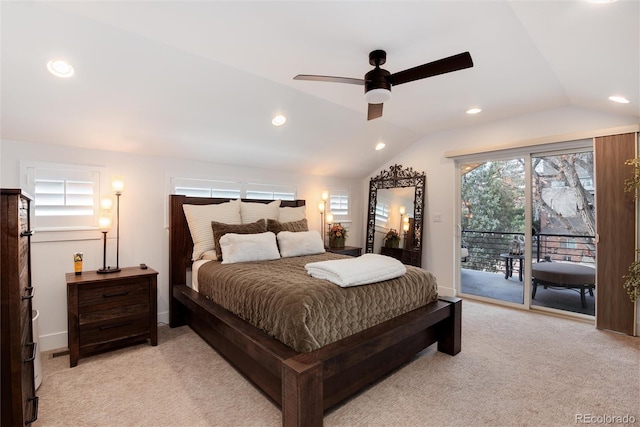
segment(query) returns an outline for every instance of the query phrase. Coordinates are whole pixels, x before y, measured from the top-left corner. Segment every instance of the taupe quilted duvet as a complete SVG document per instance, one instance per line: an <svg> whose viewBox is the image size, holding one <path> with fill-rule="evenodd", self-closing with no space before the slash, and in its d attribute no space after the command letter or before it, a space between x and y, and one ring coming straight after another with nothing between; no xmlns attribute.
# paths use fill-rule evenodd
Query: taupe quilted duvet
<svg viewBox="0 0 640 427"><path fill-rule="evenodd" d="M343 255L327 253L318 255L284 258L276 260L246 263L227 264L211 261L200 267L198 274L199 291L221 306L249 322L299 352L309 352L429 303L437 300L437 286L435 277L430 273L419 268L407 266L407 273L399 278L373 284L346 288L342 288L327 281L313 278L307 275L304 265L310 262L344 258Z"/></svg>

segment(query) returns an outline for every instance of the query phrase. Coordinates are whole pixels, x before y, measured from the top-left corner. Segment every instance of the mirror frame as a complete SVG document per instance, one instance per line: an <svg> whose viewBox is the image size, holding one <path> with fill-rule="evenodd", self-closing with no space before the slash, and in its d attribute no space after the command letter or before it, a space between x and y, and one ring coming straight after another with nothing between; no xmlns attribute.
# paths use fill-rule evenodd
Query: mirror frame
<svg viewBox="0 0 640 427"><path fill-rule="evenodd" d="M369 186L369 202L367 222L366 245L366 253L373 253L374 246L375 226L375 215L377 200L377 193L378 189L385 189L411 187L415 187L414 206L413 241L412 254L412 265L421 266L422 254L422 239L424 196L426 177L425 173L420 173L416 172L410 167L404 168L400 165L391 165L388 171L382 170L378 176L371 178Z"/></svg>

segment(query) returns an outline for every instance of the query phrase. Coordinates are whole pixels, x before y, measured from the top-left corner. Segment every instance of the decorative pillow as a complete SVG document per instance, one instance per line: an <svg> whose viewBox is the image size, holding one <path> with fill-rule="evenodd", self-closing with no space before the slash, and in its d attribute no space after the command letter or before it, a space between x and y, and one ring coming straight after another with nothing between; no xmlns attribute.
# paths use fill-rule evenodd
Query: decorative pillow
<svg viewBox="0 0 640 427"><path fill-rule="evenodd" d="M325 252L324 244L319 232L315 230L310 230L312 231L300 232L281 231L277 236L277 240L280 250L280 254L283 258L288 257L317 254Z"/></svg>
<svg viewBox="0 0 640 427"><path fill-rule="evenodd" d="M267 231L272 231L277 235L280 231L301 232L308 231L308 223L306 218L297 221L287 222L281 222L277 220L269 219L267 221Z"/></svg>
<svg viewBox="0 0 640 427"><path fill-rule="evenodd" d="M306 218L305 206L298 207L279 207L279 215L278 220L281 222L291 222L300 220Z"/></svg>
<svg viewBox="0 0 640 427"><path fill-rule="evenodd" d="M200 258L205 251L214 249L214 242L213 233L211 227L211 220L231 224L241 224L240 205L240 199L230 201L221 204L199 205L183 205L183 210L188 223L189 228L194 245L192 260L194 261Z"/></svg>
<svg viewBox="0 0 640 427"><path fill-rule="evenodd" d="M250 234L263 233L267 231L266 224L264 219L261 219L253 223L247 224L229 224L211 221L211 227L213 232L215 249L216 255L218 260L223 260L223 255L220 246L220 240L226 233L245 234Z"/></svg>
<svg viewBox="0 0 640 427"><path fill-rule="evenodd" d="M242 223L245 224L254 222L260 219L278 219L279 213L280 200L276 200L267 204L263 203L241 202L240 207L240 211Z"/></svg>
<svg viewBox="0 0 640 427"><path fill-rule="evenodd" d="M206 251L201 255L200 260L218 260L217 255L215 250L209 250L207 251Z"/></svg>
<svg viewBox="0 0 640 427"><path fill-rule="evenodd" d="M228 233L221 237L220 244L222 250L223 258L222 264L228 264L242 262L271 260L280 258L276 242L276 237L274 233L270 232L255 234L242 234Z"/></svg>

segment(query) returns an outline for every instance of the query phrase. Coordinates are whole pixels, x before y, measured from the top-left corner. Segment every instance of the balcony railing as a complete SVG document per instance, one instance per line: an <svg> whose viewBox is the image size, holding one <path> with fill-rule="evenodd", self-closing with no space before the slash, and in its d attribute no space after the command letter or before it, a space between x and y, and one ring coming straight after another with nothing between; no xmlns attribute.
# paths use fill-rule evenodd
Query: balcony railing
<svg viewBox="0 0 640 427"><path fill-rule="evenodd" d="M493 231L463 230L462 235L462 241L469 251L469 255L462 267L480 271L497 272L505 270L505 259L499 255L509 252L510 245L515 235L524 239L524 233ZM532 250L533 260L538 261L545 259L556 261L565 261L595 265L596 252L594 236L537 233L533 238L533 242L529 244L525 243L525 252Z"/></svg>

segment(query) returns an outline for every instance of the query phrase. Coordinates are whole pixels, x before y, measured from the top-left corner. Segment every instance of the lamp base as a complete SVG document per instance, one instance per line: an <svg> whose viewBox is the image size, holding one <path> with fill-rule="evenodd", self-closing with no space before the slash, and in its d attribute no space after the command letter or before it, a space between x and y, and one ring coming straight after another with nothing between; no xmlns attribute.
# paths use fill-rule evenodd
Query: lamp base
<svg viewBox="0 0 640 427"><path fill-rule="evenodd" d="M120 268L114 267L105 267L107 268L99 269L97 271L98 274L102 274L113 273L121 271Z"/></svg>

